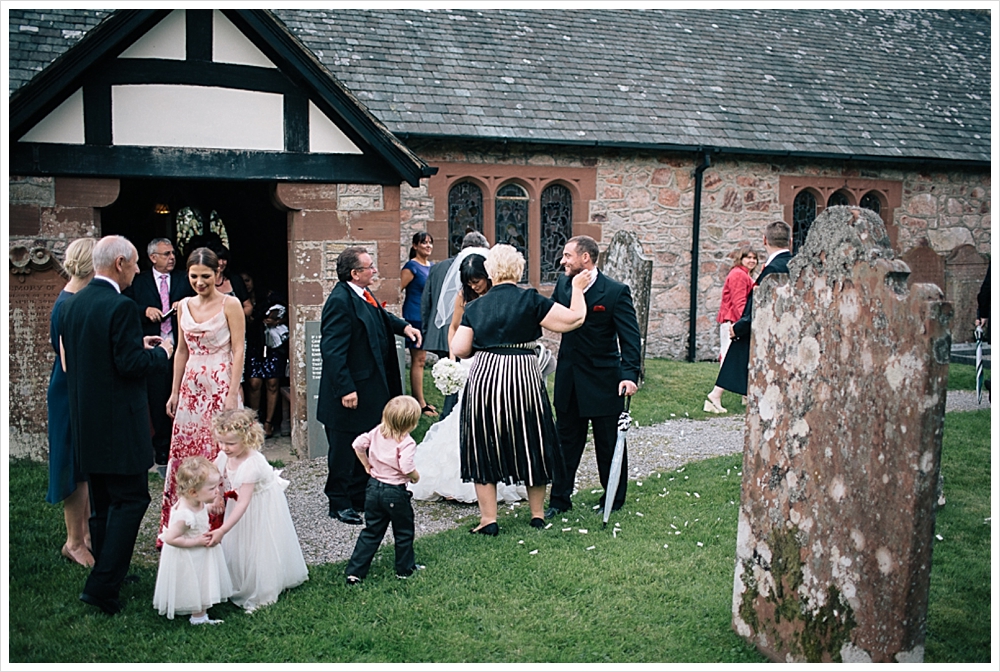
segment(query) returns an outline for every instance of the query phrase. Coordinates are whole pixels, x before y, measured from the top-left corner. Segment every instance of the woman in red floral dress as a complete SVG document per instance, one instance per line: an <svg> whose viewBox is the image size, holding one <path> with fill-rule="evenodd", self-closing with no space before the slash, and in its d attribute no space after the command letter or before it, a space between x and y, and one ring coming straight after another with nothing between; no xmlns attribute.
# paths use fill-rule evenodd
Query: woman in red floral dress
<svg viewBox="0 0 1000 672"><path fill-rule="evenodd" d="M167 403L167 414L173 418L173 429L162 506L160 532L167 528L171 508L177 501L175 473L177 468L186 458L200 455L212 461L220 451L211 430L212 416L220 411L238 408L241 404L239 378L244 366L244 345L245 317L239 300L221 293L218 288L220 277L218 256L207 248L198 248L191 253L187 261L188 278L197 296L184 299L178 304L179 337L174 357L173 391ZM222 523L222 514L209 514L212 530Z"/></svg>

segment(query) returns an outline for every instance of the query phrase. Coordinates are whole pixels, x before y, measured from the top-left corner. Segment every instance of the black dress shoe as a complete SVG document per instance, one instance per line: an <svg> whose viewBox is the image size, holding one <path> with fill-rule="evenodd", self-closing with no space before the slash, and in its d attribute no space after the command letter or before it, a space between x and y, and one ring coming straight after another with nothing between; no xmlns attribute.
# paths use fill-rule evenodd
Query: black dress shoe
<svg viewBox="0 0 1000 672"><path fill-rule="evenodd" d="M480 534L497 537L498 536L499 530L498 524L494 522L478 528L474 528L470 529L470 533L476 534Z"/></svg>
<svg viewBox="0 0 1000 672"><path fill-rule="evenodd" d="M550 519L555 517L555 516L566 512L569 509L564 509L557 507L549 507L544 514L545 519Z"/></svg>
<svg viewBox="0 0 1000 672"><path fill-rule="evenodd" d="M122 585L135 584L140 583L140 577L136 574L127 574L122 581Z"/></svg>
<svg viewBox="0 0 1000 672"><path fill-rule="evenodd" d="M79 599L84 602L100 609L105 613L109 615L114 615L122 611L123 607L121 603L116 599L95 597L85 593L81 593Z"/></svg>
<svg viewBox="0 0 1000 672"><path fill-rule="evenodd" d="M545 527L545 523L543 518L534 517L530 521L529 525L533 528L540 529Z"/></svg>
<svg viewBox="0 0 1000 672"><path fill-rule="evenodd" d="M342 509L344 510L330 512L330 517L334 518L346 524L355 525L359 525L363 523L361 516L354 509Z"/></svg>

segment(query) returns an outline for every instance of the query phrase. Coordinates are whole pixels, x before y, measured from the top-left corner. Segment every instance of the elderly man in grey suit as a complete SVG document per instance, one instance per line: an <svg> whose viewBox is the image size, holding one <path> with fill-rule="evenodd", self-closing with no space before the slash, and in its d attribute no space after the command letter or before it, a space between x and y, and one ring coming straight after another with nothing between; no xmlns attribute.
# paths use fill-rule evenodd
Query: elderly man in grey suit
<svg viewBox="0 0 1000 672"><path fill-rule="evenodd" d="M90 529L95 563L79 599L111 615L120 611L119 592L128 570L140 524L150 501L146 474L153 463L146 385L148 376L166 372L173 349L170 340L157 336L143 336L137 304L120 293L130 285L138 270L138 252L131 242L119 235L102 238L93 249L93 262L96 273L89 285L64 302L60 316L60 345L68 382L71 436L80 459L81 470L88 476L92 506Z"/></svg>
<svg viewBox="0 0 1000 672"><path fill-rule="evenodd" d="M426 285L421 298L421 318L423 327L424 349L433 353L440 357L447 357L449 350L448 335L450 320L438 327L435 320L442 294L443 284L448 271L456 257L451 257L433 265L429 273ZM464 236L461 249L473 247L489 248L489 244L485 236L478 231L470 231ZM443 420L453 409L457 401L457 393L445 396L443 408L439 419ZM448 306L449 312L453 310L453 306Z"/></svg>

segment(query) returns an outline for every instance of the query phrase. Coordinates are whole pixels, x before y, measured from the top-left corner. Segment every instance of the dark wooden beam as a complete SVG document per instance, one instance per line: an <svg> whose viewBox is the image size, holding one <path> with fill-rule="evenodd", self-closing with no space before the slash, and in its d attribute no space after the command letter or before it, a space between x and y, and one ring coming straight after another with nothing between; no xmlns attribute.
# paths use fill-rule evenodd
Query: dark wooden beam
<svg viewBox="0 0 1000 672"><path fill-rule="evenodd" d="M186 59L192 61L211 62L213 57L213 10L205 10L187 9L185 14L186 42Z"/></svg>
<svg viewBox="0 0 1000 672"><path fill-rule="evenodd" d="M9 170L12 174L29 175L127 178L132 177L245 180L274 180L311 182L398 185L400 181L399 173L386 163L370 155L315 154L237 150L212 150L158 147L95 146L36 143L15 143L9 154Z"/></svg>

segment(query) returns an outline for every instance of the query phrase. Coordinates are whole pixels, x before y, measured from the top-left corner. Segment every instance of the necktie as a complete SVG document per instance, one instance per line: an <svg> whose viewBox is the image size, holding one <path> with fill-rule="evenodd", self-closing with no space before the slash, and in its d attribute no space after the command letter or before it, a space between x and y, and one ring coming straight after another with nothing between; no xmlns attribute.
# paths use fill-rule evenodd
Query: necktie
<svg viewBox="0 0 1000 672"><path fill-rule="evenodd" d="M169 289L167 285L167 277L164 273L160 278L159 294L161 303L161 311L165 313L170 309L169 293ZM166 338L171 334L172 330L171 320L169 318L161 321L161 337Z"/></svg>
<svg viewBox="0 0 1000 672"><path fill-rule="evenodd" d="M369 290L365 289L364 292L364 297L367 302L378 309L379 306L377 301L374 297Z"/></svg>

